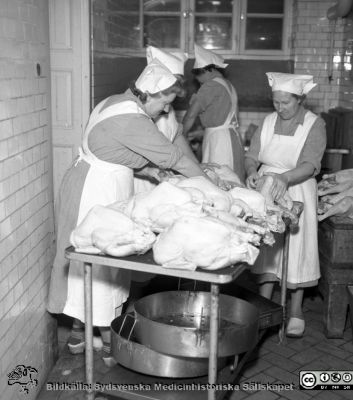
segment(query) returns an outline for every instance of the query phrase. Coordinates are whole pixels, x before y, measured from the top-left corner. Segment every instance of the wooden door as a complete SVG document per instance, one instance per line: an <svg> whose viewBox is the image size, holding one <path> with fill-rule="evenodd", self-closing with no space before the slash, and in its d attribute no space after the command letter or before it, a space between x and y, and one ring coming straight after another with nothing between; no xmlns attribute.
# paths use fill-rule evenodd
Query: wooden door
<svg viewBox="0 0 353 400"><path fill-rule="evenodd" d="M84 129L89 116L90 106L90 98L89 89L90 85L89 62L90 58L89 17L89 0L49 0L50 47L51 77L51 89L53 164L54 197L55 199L64 173L77 155Z"/></svg>

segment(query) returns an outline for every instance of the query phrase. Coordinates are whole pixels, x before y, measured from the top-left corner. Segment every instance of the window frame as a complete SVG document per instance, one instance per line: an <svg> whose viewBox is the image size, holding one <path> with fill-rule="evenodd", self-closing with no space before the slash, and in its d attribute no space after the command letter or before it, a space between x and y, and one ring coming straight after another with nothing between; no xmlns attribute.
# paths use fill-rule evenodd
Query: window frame
<svg viewBox="0 0 353 400"><path fill-rule="evenodd" d="M228 50L211 50L227 59L288 59L291 54L292 27L293 13L293 0L284 0L283 24L282 39L282 50L245 50L245 44L247 0L234 0L232 14L232 49ZM188 53L190 57L194 57L194 37L195 15L218 15L215 13L195 13L195 0L180 0L181 5L180 12L180 48L162 48L168 51L182 51ZM143 29L144 19L144 14L151 15L170 15L175 16L176 12L143 12L143 1L140 0L139 14L140 32L140 43L144 46L144 33ZM116 47L113 51L118 51L123 56L145 57L145 47L138 49ZM108 47L107 52L112 54L112 49ZM278 14L263 14L266 15L280 15Z"/></svg>
<svg viewBox="0 0 353 400"><path fill-rule="evenodd" d="M230 50L225 49L219 50L211 50L214 52L222 55L226 57L233 56L237 55L238 51L238 44L236 39L238 34L236 27L237 23L235 16L239 15L238 10L240 3L243 0L237 1L235 0L233 3L232 16L231 14L232 22L231 24L232 28L232 36L231 40L232 46ZM202 13L195 13L195 0L189 0L190 21L189 24L189 40L187 44L186 51L190 54L194 54L194 50L195 30L194 31L195 23L195 17L205 15L216 16L217 14L212 12ZM229 13L220 13L224 15Z"/></svg>
<svg viewBox="0 0 353 400"><path fill-rule="evenodd" d="M282 41L282 50L257 50L253 49L249 50L245 49L246 34L247 12L247 6L248 0L241 0L242 5L240 12L240 40L239 53L244 56L260 56L264 57L268 56L272 58L276 58L276 56L283 56L287 57L290 56L291 29L292 14L293 5L292 0L284 0L283 20ZM278 16L282 14L261 14L264 16Z"/></svg>

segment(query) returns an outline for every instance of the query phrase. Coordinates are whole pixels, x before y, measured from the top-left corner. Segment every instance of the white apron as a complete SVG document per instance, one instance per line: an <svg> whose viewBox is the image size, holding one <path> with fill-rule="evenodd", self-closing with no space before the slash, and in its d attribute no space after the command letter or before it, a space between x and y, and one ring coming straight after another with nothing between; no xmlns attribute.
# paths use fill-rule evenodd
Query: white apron
<svg viewBox="0 0 353 400"><path fill-rule="evenodd" d="M159 130L172 144L178 132L179 126L174 110L171 106L168 114L164 114L159 117L155 122L155 124ZM134 177L134 192L139 193L151 191L156 185L146 178L142 178Z"/></svg>
<svg viewBox="0 0 353 400"><path fill-rule="evenodd" d="M236 145L243 154L243 147L241 138L237 128L239 126L236 114L237 106L237 95L233 86L231 86L231 91L223 79L215 77L213 80L221 84L227 91L231 100L231 108L224 124L219 126L206 128L205 131L202 144L202 163L217 163L221 165L226 165L239 175L240 179L244 180L244 162L243 157L233 146L231 135L235 136ZM242 159L234 159L238 157Z"/></svg>
<svg viewBox="0 0 353 400"><path fill-rule="evenodd" d="M88 147L88 137L94 126L100 122L112 116L129 113L145 113L132 101L127 101L109 106L101 112L100 111L107 100L104 100L96 106L91 115L86 128L78 162L84 159L90 166L85 181L81 197L77 222L77 226L94 205L108 205L120 200L126 200L134 194L133 182L133 170L125 166L102 161L93 155ZM92 272L93 282L93 326L109 326L111 322L116 316L116 311L125 302L129 294L130 284L130 271L107 267L102 267L95 265ZM71 262L69 271L68 284L68 294L63 313L67 314L84 322L84 274L81 262Z"/></svg>
<svg viewBox="0 0 353 400"><path fill-rule="evenodd" d="M315 286L320 275L317 234L317 186L314 178L309 178L305 182L289 187L288 192L292 199L304 203L304 209L299 221L299 229L290 235L287 284L289 288ZM276 112L266 117L261 134L261 147L258 160L263 164L259 171L261 175L268 172L282 173L295 168L299 157L310 130L317 117L313 112L307 111L303 125L299 124L294 136L274 135L274 128L277 117ZM283 248L283 235L278 235L277 240L273 247L263 247L255 264L251 269L255 274L268 274L275 279L269 280L281 279Z"/></svg>
<svg viewBox="0 0 353 400"><path fill-rule="evenodd" d="M178 132L179 126L174 110L171 106L168 114L164 114L159 117L155 122L155 124L159 130L172 144ZM134 177L134 194L150 191L156 187L156 184L152 183L150 180L136 177ZM133 271L131 276L133 281L142 283L143 282L147 282L155 276L154 274L145 273L141 272Z"/></svg>

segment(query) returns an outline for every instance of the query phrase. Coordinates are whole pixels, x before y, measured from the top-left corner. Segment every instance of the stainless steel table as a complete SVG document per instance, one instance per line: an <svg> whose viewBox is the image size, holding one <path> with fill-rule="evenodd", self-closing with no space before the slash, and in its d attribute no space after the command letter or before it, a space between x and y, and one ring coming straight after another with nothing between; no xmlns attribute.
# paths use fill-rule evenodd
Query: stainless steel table
<svg viewBox="0 0 353 400"><path fill-rule="evenodd" d="M135 255L127 257L119 258L103 255L95 255L75 252L74 247L66 248L66 257L71 260L83 262L84 274L85 302L85 339L86 347L85 356L86 382L89 388L86 396L87 400L94 400L93 379L94 364L93 361L93 336L92 313L92 269L94 264L98 264L103 266L150 273L189 279L197 281L207 282L211 284L211 303L210 326L210 350L208 374L208 383L213 384L217 383L218 332L219 314L219 285L229 283L236 279L246 268L246 264L237 264L233 266L214 271L210 271L199 269L192 271L164 268L154 262L152 252L150 251L143 255ZM208 392L208 400L216 400L216 389L211 387Z"/></svg>

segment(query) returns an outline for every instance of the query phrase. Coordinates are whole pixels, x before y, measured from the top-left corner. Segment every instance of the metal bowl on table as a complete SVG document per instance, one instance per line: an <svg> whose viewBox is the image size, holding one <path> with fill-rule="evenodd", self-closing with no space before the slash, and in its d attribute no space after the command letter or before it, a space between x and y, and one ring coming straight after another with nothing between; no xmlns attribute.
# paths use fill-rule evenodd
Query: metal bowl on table
<svg viewBox="0 0 353 400"><path fill-rule="evenodd" d="M116 362L125 367L132 370L143 374L161 377L176 378L187 378L205 376L208 372L208 358L189 358L173 356L159 353L137 342L134 333L135 319L133 315L125 314L111 321L111 331L112 337L111 341L112 355ZM226 364L226 358L218 358L218 369L223 368Z"/></svg>
<svg viewBox="0 0 353 400"><path fill-rule="evenodd" d="M150 295L138 300L134 305L136 320L135 333L139 342L161 353L189 357L209 357L210 349L210 302L211 296L209 292L193 291L168 291ZM242 353L251 348L257 341L259 318L259 311L255 306L243 300L227 295L219 295L219 303L218 356L223 357Z"/></svg>

